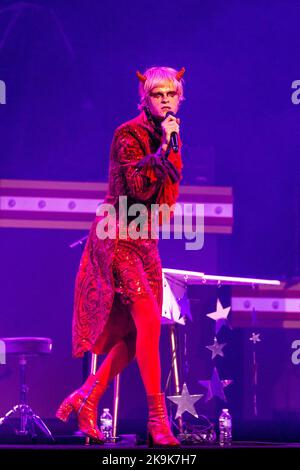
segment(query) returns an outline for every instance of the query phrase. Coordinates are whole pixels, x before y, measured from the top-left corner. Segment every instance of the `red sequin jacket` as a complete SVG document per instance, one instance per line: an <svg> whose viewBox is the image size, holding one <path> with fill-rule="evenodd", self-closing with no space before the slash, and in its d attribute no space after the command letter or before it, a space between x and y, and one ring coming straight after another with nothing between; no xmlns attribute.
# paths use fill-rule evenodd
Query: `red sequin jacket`
<svg viewBox="0 0 300 470"><path fill-rule="evenodd" d="M182 164L180 152L175 153L171 150L168 156L160 149L162 136L161 129L143 113L122 125L115 131L110 152L109 183L108 192L104 202L113 204L117 208L119 196L128 196L128 207L131 202L143 202L147 207L154 203L166 203L170 206L176 202L181 174ZM86 245L81 260L75 283L75 295L72 333L73 357L81 357L87 351L91 351L98 353L107 352L100 348L95 346L102 334L112 308L114 297L114 280L111 267L117 240L108 238L103 240L97 237L96 228L101 216L96 216L90 230ZM122 318L119 323L120 331L124 326Z"/></svg>

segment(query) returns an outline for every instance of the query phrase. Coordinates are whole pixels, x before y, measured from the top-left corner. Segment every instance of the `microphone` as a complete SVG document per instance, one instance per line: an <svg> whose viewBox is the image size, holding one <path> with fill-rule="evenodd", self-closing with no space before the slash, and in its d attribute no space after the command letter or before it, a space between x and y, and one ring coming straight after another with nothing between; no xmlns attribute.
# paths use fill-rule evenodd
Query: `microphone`
<svg viewBox="0 0 300 470"><path fill-rule="evenodd" d="M177 153L179 148L178 143L178 136L176 132L172 132L170 138L171 148L172 146L173 151ZM175 115L172 111L168 111L166 114L166 117L170 116L170 115L175 117Z"/></svg>

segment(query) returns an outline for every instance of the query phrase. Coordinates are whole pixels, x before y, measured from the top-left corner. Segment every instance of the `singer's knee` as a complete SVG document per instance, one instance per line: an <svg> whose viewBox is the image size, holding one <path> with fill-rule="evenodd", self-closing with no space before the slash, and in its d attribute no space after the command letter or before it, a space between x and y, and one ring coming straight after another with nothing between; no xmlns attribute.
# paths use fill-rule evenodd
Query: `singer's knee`
<svg viewBox="0 0 300 470"><path fill-rule="evenodd" d="M161 321L161 317L157 303L153 296L145 296L136 300L132 305L131 312L138 331L141 327L150 335L159 334L160 330Z"/></svg>

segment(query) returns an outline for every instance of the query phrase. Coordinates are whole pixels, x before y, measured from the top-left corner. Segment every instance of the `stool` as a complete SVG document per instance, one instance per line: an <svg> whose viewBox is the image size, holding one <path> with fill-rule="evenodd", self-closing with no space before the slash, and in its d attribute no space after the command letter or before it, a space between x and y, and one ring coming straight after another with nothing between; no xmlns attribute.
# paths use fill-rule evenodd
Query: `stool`
<svg viewBox="0 0 300 470"><path fill-rule="evenodd" d="M9 418L16 413L20 413L20 428L15 431L18 435L24 436L28 435L32 437L36 437L35 427L39 428L45 435L55 441L49 429L39 416L36 415L27 403L28 386L26 384L26 371L27 359L32 356L50 354L52 349L52 340L48 338L30 337L17 337L15 338L0 338L5 344L6 354L10 354L18 356L19 361L20 383L20 403L16 405L3 416L0 420L0 427Z"/></svg>

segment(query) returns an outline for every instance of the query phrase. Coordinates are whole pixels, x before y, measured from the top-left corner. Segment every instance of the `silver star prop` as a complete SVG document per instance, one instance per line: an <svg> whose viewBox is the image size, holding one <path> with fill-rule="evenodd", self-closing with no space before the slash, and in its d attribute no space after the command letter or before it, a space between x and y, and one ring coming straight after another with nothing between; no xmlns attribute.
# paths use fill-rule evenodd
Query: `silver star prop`
<svg viewBox="0 0 300 470"><path fill-rule="evenodd" d="M211 380L204 380L198 381L199 384L207 389L207 393L205 401L207 402L215 396L226 402L227 402L227 399L224 393L224 388L231 384L233 380L226 379L221 381L218 372L216 368L214 368Z"/></svg>
<svg viewBox="0 0 300 470"><path fill-rule="evenodd" d="M195 409L194 405L199 399L203 397L203 394L194 395L190 395L187 387L186 383L184 383L182 389L181 395L173 396L168 396L167 398L173 402L177 405L178 405L177 412L175 418L176 419L181 416L186 411L191 414L197 418L198 418L198 415Z"/></svg>
<svg viewBox="0 0 300 470"><path fill-rule="evenodd" d="M257 333L252 333L251 337L248 339L254 343L252 344L256 344L257 342L261 342L260 335L260 333L256 334Z"/></svg>
<svg viewBox="0 0 300 470"><path fill-rule="evenodd" d="M229 312L231 308L230 306L225 308L224 309L219 299L217 299L216 310L217 311L207 314L208 317L216 321L216 335L223 325L227 325L228 327L228 319L227 319Z"/></svg>
<svg viewBox="0 0 300 470"><path fill-rule="evenodd" d="M214 337L214 343L205 347L211 351L212 351L212 361L216 356L220 355L218 356L224 357L224 354L222 350L223 348L227 343L223 343L219 344L216 337Z"/></svg>

